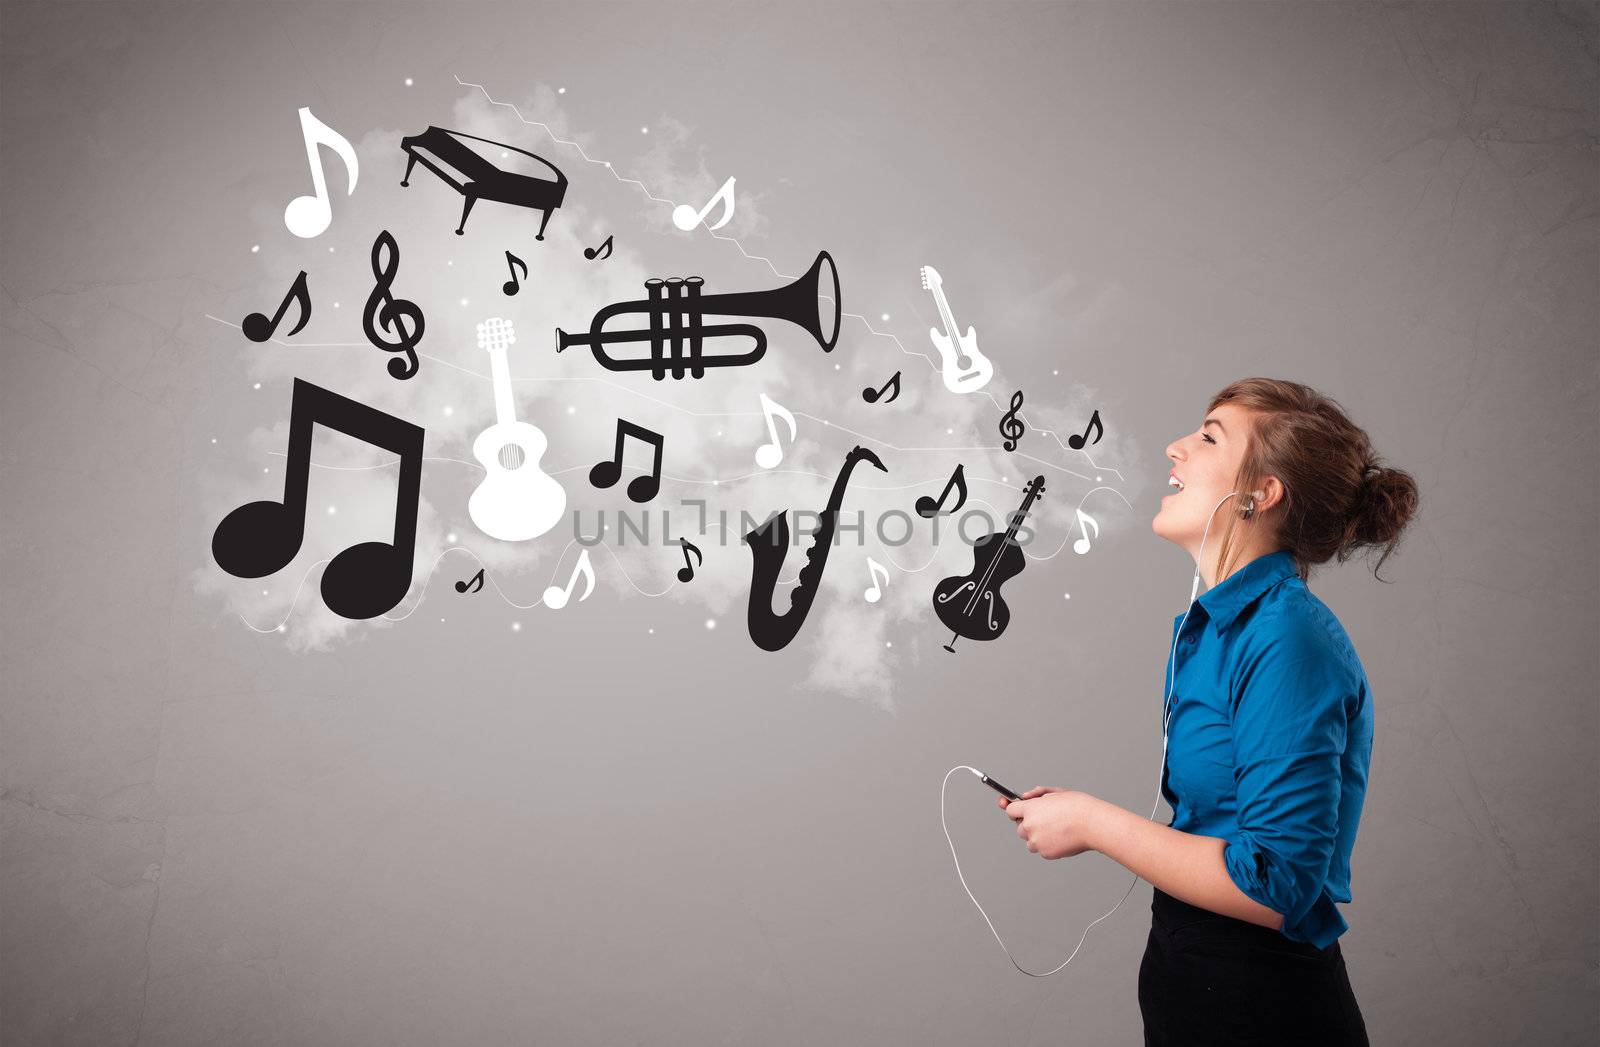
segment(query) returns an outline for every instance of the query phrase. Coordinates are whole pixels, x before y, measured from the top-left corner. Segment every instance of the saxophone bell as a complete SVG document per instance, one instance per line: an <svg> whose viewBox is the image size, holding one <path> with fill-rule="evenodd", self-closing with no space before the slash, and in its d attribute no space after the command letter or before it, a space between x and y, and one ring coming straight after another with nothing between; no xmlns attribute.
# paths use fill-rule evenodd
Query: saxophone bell
<svg viewBox="0 0 1600 1047"><path fill-rule="evenodd" d="M746 535L744 540L751 550L753 565L747 616L748 630L753 641L765 651L778 651L788 645L799 631L814 600L832 545L832 540L848 480L856 464L864 461L883 471L888 471L876 454L858 445L845 458L814 536L813 546L807 552L807 563L800 571L797 583L791 593L789 609L782 614L774 613L771 606L773 593L788 549L790 533L786 512L779 511Z"/></svg>

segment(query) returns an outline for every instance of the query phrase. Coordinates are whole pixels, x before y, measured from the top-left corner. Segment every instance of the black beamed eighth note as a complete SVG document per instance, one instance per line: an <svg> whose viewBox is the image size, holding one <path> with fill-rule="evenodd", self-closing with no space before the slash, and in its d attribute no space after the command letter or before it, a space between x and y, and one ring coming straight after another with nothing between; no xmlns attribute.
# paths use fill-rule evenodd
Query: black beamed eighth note
<svg viewBox="0 0 1600 1047"><path fill-rule="evenodd" d="M250 502L233 510L218 524L212 539L212 554L219 567L235 577L256 578L276 573L293 561L301 547L305 532L307 491L314 426L320 424L400 456L392 540L356 543L335 555L323 571L320 589L327 608L343 618L362 620L381 615L399 604L411 586L424 436L422 428L298 378L294 381L283 499Z"/></svg>
<svg viewBox="0 0 1600 1047"><path fill-rule="evenodd" d="M598 248L585 248L583 252L585 259L592 260L598 259L603 260L612 254L613 241L613 237L609 234Z"/></svg>
<svg viewBox="0 0 1600 1047"><path fill-rule="evenodd" d="M868 403L878 403L885 393L888 393L887 399L881 399L884 404L892 403L899 396L901 389L900 383L901 377L901 372L897 371L880 389L866 388L862 389L862 398Z"/></svg>
<svg viewBox="0 0 1600 1047"><path fill-rule="evenodd" d="M699 548L685 538L680 537L680 541L686 566L678 570L677 577L680 582L687 583L693 580L696 563L703 564L703 555ZM690 553L694 555L695 563L690 562Z"/></svg>
<svg viewBox="0 0 1600 1047"><path fill-rule="evenodd" d="M300 306L298 321L284 337L291 337L303 328L311 316L312 308L307 285L307 272L301 271L283 300L274 316L269 319L262 313L254 312L247 315L241 323L242 332L251 341L261 343L268 341L274 334L291 303L296 303Z"/></svg>
<svg viewBox="0 0 1600 1047"><path fill-rule="evenodd" d="M505 282L502 288L505 295L512 296L516 295L520 289L520 285L517 274L517 268L521 268L523 280L528 276L528 268L524 261L507 250L505 255L510 273L511 279Z"/></svg>
<svg viewBox="0 0 1600 1047"><path fill-rule="evenodd" d="M927 496L919 497L915 504L915 509L919 516L930 519L941 514L953 514L963 507L968 495L964 474L964 465L958 464L937 500ZM944 503L953 488L957 491L956 503L948 509L944 508Z"/></svg>
<svg viewBox="0 0 1600 1047"><path fill-rule="evenodd" d="M629 421L618 419L613 459L602 461L593 466L590 473L591 484L597 488L610 488L620 480L626 438L630 436L654 448L654 461L648 474L639 476L630 481L627 488L628 497L637 503L645 503L659 492L664 439L661 435Z"/></svg>
<svg viewBox="0 0 1600 1047"><path fill-rule="evenodd" d="M1068 445L1073 449L1083 449L1088 435L1091 431L1096 434L1094 440L1089 442L1096 445L1103 435L1103 428L1098 411L1095 409L1083 434L1068 436Z"/></svg>

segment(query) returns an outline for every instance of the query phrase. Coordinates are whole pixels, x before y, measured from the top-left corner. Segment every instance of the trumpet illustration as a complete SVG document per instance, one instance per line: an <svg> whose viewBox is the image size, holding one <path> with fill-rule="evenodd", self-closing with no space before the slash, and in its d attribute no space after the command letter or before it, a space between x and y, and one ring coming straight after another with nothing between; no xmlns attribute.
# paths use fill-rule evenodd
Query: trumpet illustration
<svg viewBox="0 0 1600 1047"><path fill-rule="evenodd" d="M649 370L654 380L663 380L670 370L672 379L703 378L706 368L743 366L755 363L766 353L767 336L759 326L747 323L704 324L704 314L770 318L791 322L808 332L826 353L837 343L841 314L838 276L830 255L822 250L806 273L786 286L765 291L712 294L702 294L703 279L697 276L646 280L647 298L607 305L594 315L588 334L569 334L557 327L557 353L576 345L588 346L601 366L617 372ZM704 341L725 336L747 336L752 342L747 351L705 356ZM619 359L607 354L606 345L647 341L651 350L648 358ZM604 332L605 325L616 316L634 313L647 314L649 327ZM832 295L823 295L822 274L825 264ZM831 324L824 330L828 310L817 303L832 302Z"/></svg>

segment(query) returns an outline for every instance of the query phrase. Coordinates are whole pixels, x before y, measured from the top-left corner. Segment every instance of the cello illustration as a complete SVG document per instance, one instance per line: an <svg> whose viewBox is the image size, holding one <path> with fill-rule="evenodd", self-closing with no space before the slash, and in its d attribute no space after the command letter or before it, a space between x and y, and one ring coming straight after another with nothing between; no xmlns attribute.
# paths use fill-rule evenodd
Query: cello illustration
<svg viewBox="0 0 1600 1047"><path fill-rule="evenodd" d="M1044 477L1039 475L1027 485L1025 496L1018 510L1013 513L1008 530L988 535L974 545L974 568L966 575L951 576L940 582L934 591L933 605L940 621L955 634L943 648L953 653L955 640L960 637L985 641L997 638L1009 624L1010 613L999 591L1001 585L1024 569L1027 560L1015 539L1017 530L1034 502L1044 491Z"/></svg>

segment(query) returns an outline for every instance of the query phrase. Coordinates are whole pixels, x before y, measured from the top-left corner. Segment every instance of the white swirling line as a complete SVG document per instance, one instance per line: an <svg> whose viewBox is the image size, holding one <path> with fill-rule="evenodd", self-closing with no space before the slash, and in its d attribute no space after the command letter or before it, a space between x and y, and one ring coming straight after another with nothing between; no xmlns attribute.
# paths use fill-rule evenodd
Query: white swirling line
<svg viewBox="0 0 1600 1047"><path fill-rule="evenodd" d="M529 604L520 604L510 598L490 574L489 567L473 550L465 546L453 545L440 552L426 573L422 590L413 606L400 616L386 614L379 616L388 621L402 621L414 614L425 601L430 583L436 575L439 563L452 552L465 552L485 573L485 579L508 606L521 610L528 610L544 605L543 597ZM281 631L292 616L306 582L318 567L331 561L331 557L314 562L308 567L297 587L296 592L284 616L277 625L267 628L257 627L240 613L239 617L247 627L259 633L272 633ZM633 581L614 550L602 539L597 538L584 547L603 546L612 557L622 575L637 592L648 598L661 597L676 587L676 581L657 593L644 590ZM576 543L585 544L575 537L569 541L557 558L548 588L554 585L567 551Z"/></svg>
<svg viewBox="0 0 1600 1047"><path fill-rule="evenodd" d="M466 82L455 76L458 85L477 88L490 104L509 108L525 126L539 126L555 142L575 148L585 161L602 165L620 181L633 183L649 198L655 202L674 205L675 201L654 195L641 181L622 177L609 161L601 161L590 157L577 141L561 139L544 122L527 120L515 104L496 101L482 85ZM955 448L907 448L842 427L804 411L795 411L797 415L864 440L870 441L903 453L946 453L966 450L991 451L996 449L986 446ZM631 392L651 401L697 417L764 417L763 412L696 412L599 378L576 378L572 379L517 379L517 381L595 381ZM864 315L840 311L842 315L860 321L871 335L890 339L903 354L922 358L934 372L939 371L939 365L927 354L909 350L894 333L877 331ZM707 231L713 238L732 243L746 259L763 263L779 279L793 280L793 276L781 272L768 257L750 254L735 236L720 235L707 227ZM310 566L297 587L296 594L283 620L271 629L261 630L240 616L248 627L258 632L275 632L282 628L292 613L306 581L314 569L329 560L322 560ZM634 582L614 550L602 540L597 539L595 544L604 545L624 577L635 590L648 597L664 595L675 586L671 585L657 594L642 589ZM284 348L293 349L332 348L366 348L360 343L306 343L291 345L273 336L270 341ZM454 546L441 552L429 569L426 576L430 583L443 556L457 550L467 552L481 566L486 566L478 556L466 547ZM483 380L492 380L491 377L431 355L420 353L418 355ZM1056 469L1081 479L1089 478L1069 468L1028 455L1018 456L1043 466ZM1115 474L1119 480L1125 479L1117 468L1100 466L1088 452L1086 448L1078 449L1090 463L1091 469L1097 472ZM937 549L927 563L918 568L903 568L880 545L880 552L903 573L918 573L928 568L937 557ZM543 599L527 605L518 604L507 596L497 583L490 580L496 591L507 604L518 609L530 609L543 604ZM1064 451L1069 449L1054 430L1029 425L1033 430L1049 437ZM723 482L721 478L708 481L673 477L666 474L665 478L676 482L718 486ZM427 584L425 582L423 592L411 610L398 617L383 615L386 620L399 621L409 617L421 604L426 597ZM931 480L895 487L869 487L863 489L884 490L904 490L938 481L937 477ZM1041 560L1052 559L1064 549L1068 538L1064 538L1056 550L1050 554L1029 558ZM472 466L477 464L458 459L433 456L423 460L449 461ZM1131 504L1121 492L1109 487L1096 487L1088 493L1103 489L1111 491L1132 508ZM825 479L824 475L800 470L777 471L793 475L810 475ZM383 465L365 467L319 466L332 469L353 470L383 467ZM240 326L206 313L207 319L236 328ZM984 390L984 395L998 411L1001 406L992 393ZM767 473L749 473L727 480L732 482ZM556 470L552 475L579 469L582 465ZM568 542L557 562L558 566L566 552L577 539ZM980 499L974 503L999 511L992 504ZM1005 484L1005 481L979 477L979 481ZM1019 410L1015 416L1024 423L1028 424L1024 415ZM1079 502L1079 509L1087 497L1087 493ZM283 452L272 452L283 457Z"/></svg>
<svg viewBox="0 0 1600 1047"><path fill-rule="evenodd" d="M411 616L425 601L428 589L444 556L456 551L466 552L484 570L486 578L505 603L519 610L531 609L543 605L543 599L527 604L520 604L510 598L488 572L488 567L474 551L465 546L453 545L440 552L426 573L422 591L413 607L404 614L397 617L386 614L380 617L390 621L401 621ZM259 633L278 632L285 626L293 613L305 583L316 568L332 559L326 558L310 565L297 586L296 592L282 620L275 626L264 629L256 626L239 613L240 620L249 628ZM643 589L634 581L614 549L601 538L595 538L591 544L604 547L625 579L635 591L648 598L663 596L677 586L675 582L658 592L651 592ZM927 570L938 557L937 547L927 562L916 568L902 567L879 542L879 551L900 573L915 574ZM1052 553L1036 556L1023 552L1030 560L1043 561L1052 559L1064 549L1071 535L1070 529L1067 535ZM1102 486L1090 490L1080 500L1076 508L1081 509L1088 496L1099 490L1109 491L1124 501L1131 511L1132 506L1122 494L1114 488ZM575 537L569 541L558 556L551 578L553 584L566 553L579 539ZM354 467L323 466L311 462L316 467L331 469L355 469L360 470L384 468L385 465ZM983 499L971 499L972 504L987 506L998 514L999 509ZM793 578L778 581L777 586L793 585L798 579L798 574ZM727 532L727 524L721 524L718 528L725 539ZM711 528L701 530L701 536L709 534ZM873 488L883 490L898 490L907 488ZM807 474L826 479L822 474ZM284 456L282 452L270 452L278 456ZM564 471L582 467L574 466ZM435 460L460 461L454 459Z"/></svg>
<svg viewBox="0 0 1600 1047"><path fill-rule="evenodd" d="M532 382L594 382L635 395L652 403L698 418L731 418L766 417L763 411L707 412L696 411L599 377L532 378L513 378L513 384ZM988 445L952 447L903 447L835 423L802 410L793 410L793 414L846 434L865 442L903 453L957 453L966 451L999 452L999 448ZM273 336L269 343L292 350L335 348L371 349L368 343L306 343L294 346ZM1068 467L1027 454L1011 452L1018 458L1087 481L1091 478ZM492 377L432 355L419 352L418 356L451 368L478 379L492 382ZM238 330L240 325L207 313L204 318ZM1098 469L1103 473L1114 473L1120 481L1124 479L1118 469L1107 467Z"/></svg>
<svg viewBox="0 0 1600 1047"><path fill-rule="evenodd" d="M476 88L491 105L508 108L524 126L538 126L557 144L573 147L586 162L603 166L620 182L634 184L652 201L675 207L677 202L655 195L641 180L623 177L610 162L591 157L577 141L560 138L546 123L526 118L516 104L495 100L483 85L462 80L458 75L451 74L459 86ZM941 368L928 354L909 350L894 333L877 331L864 315L841 311L841 315L859 321L872 336L890 339L904 355L923 358L932 371L938 372ZM763 263L778 279L793 280L794 276L781 272L768 257L751 254L736 237L720 234L706 226L702 218L696 228L704 228L711 237L733 244L746 259ZM1092 469L1099 472L1116 474L1119 481L1125 479L1118 469L1098 465L1086 448L1072 449L1052 430L1028 425L1034 431L1048 436L1064 451L1075 450L1088 460ZM989 390L980 390L997 410L1001 410L1001 404ZM1027 424L1025 416L1019 411L1015 417Z"/></svg>

